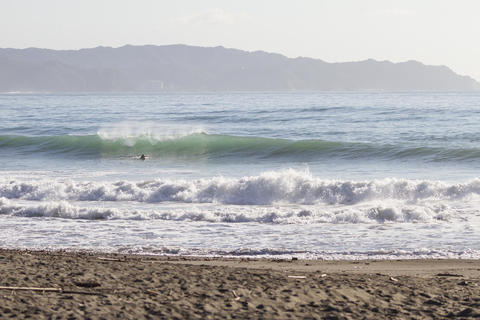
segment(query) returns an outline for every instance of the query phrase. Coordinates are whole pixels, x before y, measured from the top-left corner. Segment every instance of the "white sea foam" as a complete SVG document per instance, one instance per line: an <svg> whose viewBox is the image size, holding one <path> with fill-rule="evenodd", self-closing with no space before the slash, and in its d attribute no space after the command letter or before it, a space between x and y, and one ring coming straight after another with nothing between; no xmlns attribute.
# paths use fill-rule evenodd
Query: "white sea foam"
<svg viewBox="0 0 480 320"><path fill-rule="evenodd" d="M73 219L105 219L195 221L222 222L230 223L247 222L281 224L334 223L389 223L447 221L465 219L478 214L480 196L480 179L460 184L451 184L443 182L394 179L363 181L345 181L325 180L314 177L307 171L284 170L276 172L266 172L260 175L240 178L219 177L191 180L160 179L136 182L132 181L89 181L83 182L61 179L38 179L32 180L0 179L0 213L13 216L34 217L55 217Z"/></svg>
<svg viewBox="0 0 480 320"><path fill-rule="evenodd" d="M118 210L113 209L89 208L82 208L72 205L65 201L55 202L44 202L39 205L16 205L3 198L0 198L0 214L23 217L53 217L60 218L83 219L93 220L100 219L107 219L111 217L119 217Z"/></svg>
<svg viewBox="0 0 480 320"><path fill-rule="evenodd" d="M273 248L268 248L254 249L246 248L227 250L190 248L172 247L156 247L144 246L146 247L124 248L109 251L114 252L136 254L148 254L173 256L212 257L235 258L255 258L291 259L293 257L308 260L379 260L408 259L480 259L480 250L445 250L431 249L399 250L391 250L357 251L323 251L317 250L308 251Z"/></svg>
<svg viewBox="0 0 480 320"><path fill-rule="evenodd" d="M117 123L105 125L97 131L97 135L104 140L122 140L128 146L133 146L138 138L146 140L153 144L162 141L176 139L193 134L206 133L205 129L199 126L189 126L178 124L158 123L146 121L139 122L131 121L125 121Z"/></svg>
<svg viewBox="0 0 480 320"><path fill-rule="evenodd" d="M351 205L378 200L402 200L407 204L427 200L438 201L467 199L480 196L480 180L476 179L465 183L453 184L443 182L400 179L389 179L365 181L349 181L325 180L314 177L307 171L286 170L275 172L266 172L259 175L240 178L219 177L191 180L158 179L138 182L130 181L104 182L92 181L80 182L69 180L44 179L31 181L27 181L6 178L0 179L0 198L46 201L70 200L79 201L132 201L152 203L172 202L187 203L215 203L241 205L301 204L310 205L320 204L333 205L338 204Z"/></svg>
<svg viewBox="0 0 480 320"><path fill-rule="evenodd" d="M360 251L352 250L300 250L270 247L268 248L243 248L231 249L209 248L194 248L174 246L164 246L142 245L133 246L129 245L125 246L100 246L93 244L90 245L83 243L81 248L75 245L41 244L23 246L15 245L3 245L2 248L23 248L31 250L58 250L74 252L94 252L151 255L172 256L239 258L247 258L290 259L294 257L299 259L312 260L378 260L411 259L480 259L480 250L470 249L461 250L449 249L430 249L426 248L410 249L384 249Z"/></svg>
<svg viewBox="0 0 480 320"><path fill-rule="evenodd" d="M10 200L0 197L0 214L24 217L51 217L71 219L104 220L158 220L181 221L198 221L232 223L302 224L323 223L343 224L348 223L391 223L447 221L458 218L465 218L465 212L454 207L429 203L407 205L399 201L391 201L387 203L371 202L365 204L348 206L302 205L251 206L237 205L189 205L169 204L161 207L153 206L136 208L131 206L114 206L106 207L102 204L89 202L85 205L81 202L73 204L64 200L43 202Z"/></svg>

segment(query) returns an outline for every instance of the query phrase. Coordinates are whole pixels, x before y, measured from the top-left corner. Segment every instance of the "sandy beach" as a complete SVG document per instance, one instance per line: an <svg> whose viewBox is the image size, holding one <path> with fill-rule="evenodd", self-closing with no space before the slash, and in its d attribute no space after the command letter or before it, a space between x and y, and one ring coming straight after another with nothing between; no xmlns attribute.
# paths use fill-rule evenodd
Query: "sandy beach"
<svg viewBox="0 0 480 320"><path fill-rule="evenodd" d="M0 318L67 319L108 319L112 318L137 319L306 319L403 319L480 318L480 260L407 260L385 261L336 261L224 259L119 255L85 253L0 250Z"/></svg>

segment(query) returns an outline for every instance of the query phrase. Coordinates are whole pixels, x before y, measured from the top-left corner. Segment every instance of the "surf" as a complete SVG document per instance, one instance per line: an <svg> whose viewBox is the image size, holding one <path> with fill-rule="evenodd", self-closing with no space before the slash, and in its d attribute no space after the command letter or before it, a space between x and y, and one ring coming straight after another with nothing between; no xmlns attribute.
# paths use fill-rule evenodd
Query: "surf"
<svg viewBox="0 0 480 320"><path fill-rule="evenodd" d="M130 201L150 203L174 202L181 203L216 203L234 205L259 205L290 204L313 205L319 204L334 205L351 205L371 201L399 200L412 203L424 200L446 201L467 199L480 195L480 179L475 179L462 183L450 183L438 181L399 179L391 178L387 179L358 181L352 180L329 180L314 176L307 170L303 171L289 169L277 171L269 171L256 175L237 178L220 176L210 178L192 179L167 179L159 177L151 180L137 181L126 180L110 181L77 181L65 179L18 180L7 177L0 178L0 198L42 201L60 200L75 201Z"/></svg>
<svg viewBox="0 0 480 320"><path fill-rule="evenodd" d="M317 139L295 140L265 137L221 135L199 132L177 136L158 137L150 135L122 136L111 136L103 134L80 135L40 136L5 135L0 136L0 150L24 155L43 154L59 157L110 158L132 158L144 153L153 159L183 158L188 159L221 159L228 158L283 159L300 162L331 158L355 160L360 159L389 160L418 160L435 162L460 161L474 161L480 159L480 148L463 148L416 146L333 141Z"/></svg>

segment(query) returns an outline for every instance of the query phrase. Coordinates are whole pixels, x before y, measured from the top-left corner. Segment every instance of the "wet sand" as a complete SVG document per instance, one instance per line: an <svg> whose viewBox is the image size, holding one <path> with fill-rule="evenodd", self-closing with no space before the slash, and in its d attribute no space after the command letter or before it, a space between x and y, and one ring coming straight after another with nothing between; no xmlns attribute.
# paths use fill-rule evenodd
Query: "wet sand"
<svg viewBox="0 0 480 320"><path fill-rule="evenodd" d="M480 260L414 260L392 261L331 261L219 259L94 254L82 253L0 250L0 318L65 319L109 319L113 318L132 319L309 319L403 319L480 318Z"/></svg>

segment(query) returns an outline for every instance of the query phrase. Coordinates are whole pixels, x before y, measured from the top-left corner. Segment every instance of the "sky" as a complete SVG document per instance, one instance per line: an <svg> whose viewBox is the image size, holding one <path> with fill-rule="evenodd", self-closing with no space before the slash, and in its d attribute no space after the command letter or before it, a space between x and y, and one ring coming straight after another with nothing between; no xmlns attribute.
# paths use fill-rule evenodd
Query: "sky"
<svg viewBox="0 0 480 320"><path fill-rule="evenodd" d="M137 45L152 44L156 45L181 44L204 46L221 46L251 51L259 50L280 53L290 57L311 57L330 62L356 61L368 59L398 61L417 60L430 65L446 65L458 73L480 79L480 0L280 0L81 0L0 0L0 47L18 48L35 47L58 49L75 49L102 46L120 47L126 44Z"/></svg>

